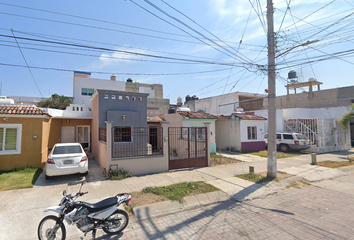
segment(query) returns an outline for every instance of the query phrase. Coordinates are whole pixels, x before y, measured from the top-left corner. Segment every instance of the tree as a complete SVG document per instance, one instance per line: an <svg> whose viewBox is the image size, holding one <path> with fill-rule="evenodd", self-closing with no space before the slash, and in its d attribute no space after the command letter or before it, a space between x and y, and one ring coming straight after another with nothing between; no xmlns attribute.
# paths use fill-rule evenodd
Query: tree
<svg viewBox="0 0 354 240"><path fill-rule="evenodd" d="M354 102L350 107L350 112L347 113L343 115L342 119L340 121L340 125L344 128L348 128L348 126L349 122L354 120Z"/></svg>
<svg viewBox="0 0 354 240"><path fill-rule="evenodd" d="M72 102L69 97L67 97L63 95L53 94L49 99L40 101L38 104L39 107L51 108L62 109L60 110L65 110L67 106L69 106Z"/></svg>

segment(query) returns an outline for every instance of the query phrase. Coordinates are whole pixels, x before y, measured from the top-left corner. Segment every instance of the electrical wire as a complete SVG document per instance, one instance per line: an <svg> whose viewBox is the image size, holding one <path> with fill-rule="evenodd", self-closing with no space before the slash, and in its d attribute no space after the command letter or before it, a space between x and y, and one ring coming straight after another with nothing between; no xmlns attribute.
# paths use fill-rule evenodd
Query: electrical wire
<svg viewBox="0 0 354 240"><path fill-rule="evenodd" d="M43 96L41 92L34 76L31 70L25 57L23 52L22 51L20 46L13 32L12 33L15 40L19 50L20 50L22 56L26 64L27 69L29 70L30 74L31 75L34 82L42 98L43 98Z"/></svg>
<svg viewBox="0 0 354 240"><path fill-rule="evenodd" d="M207 71L190 72L186 73L138 73L118 72L102 72L96 71L80 70L68 69L60 68L48 67L32 66L28 66L16 64L4 63L0 62L0 65L3 66L15 67L26 68L36 69L45 70L51 70L69 72L73 72L78 71L94 73L101 74L108 74L112 75L113 74L130 75L134 75L139 76L137 75L150 76L162 76L181 75L185 75L198 74L214 72L228 70L228 69L211 70Z"/></svg>
<svg viewBox="0 0 354 240"><path fill-rule="evenodd" d="M173 60L191 62L202 63L215 65L234 66L242 67L247 68L246 66L242 65L238 65L230 63L224 62L219 62L205 61L199 60L187 59L168 57L155 55L140 53L129 51L113 49L106 48L100 47L88 46L77 44L71 44L63 42L51 41L29 38L19 37L15 37L7 35L0 34L0 37L14 38L19 39L31 41L42 42L56 44L62 45L73 46L82 48L95 49L108 51L117 52L135 55L139 56L150 57ZM258 65L254 64L255 68L256 67Z"/></svg>

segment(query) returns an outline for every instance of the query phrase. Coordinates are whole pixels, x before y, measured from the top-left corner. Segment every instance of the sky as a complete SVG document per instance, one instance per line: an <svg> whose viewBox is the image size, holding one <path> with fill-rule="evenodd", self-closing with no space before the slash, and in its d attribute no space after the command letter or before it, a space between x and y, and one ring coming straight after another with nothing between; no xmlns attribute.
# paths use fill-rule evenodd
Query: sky
<svg viewBox="0 0 354 240"><path fill-rule="evenodd" d="M169 98L171 104L176 103L178 97L184 98L188 95L203 98L235 92L263 94L268 87L267 64L267 21L266 0L177 0L109 0L105 1L77 0L46 1L42 0L0 0L0 96L14 96L49 97L54 93L67 96L73 96L73 71L91 72L91 78L110 79L110 75L115 74L120 82L130 78L137 82L163 85L164 98ZM352 69L354 64L354 2L350 0L274 0L274 30L276 38L276 95L285 95L289 71L296 70L299 83L314 78L323 83L320 89L329 89L354 85ZM305 88L300 91L309 91Z"/></svg>

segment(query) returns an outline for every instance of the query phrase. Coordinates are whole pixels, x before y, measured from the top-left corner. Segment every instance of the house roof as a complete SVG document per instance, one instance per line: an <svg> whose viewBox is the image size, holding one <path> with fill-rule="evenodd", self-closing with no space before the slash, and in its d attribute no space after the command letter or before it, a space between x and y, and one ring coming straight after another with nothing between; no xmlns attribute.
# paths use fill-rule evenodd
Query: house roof
<svg viewBox="0 0 354 240"><path fill-rule="evenodd" d="M147 122L161 122L166 121L164 119L158 116L154 116L156 117L147 117Z"/></svg>
<svg viewBox="0 0 354 240"><path fill-rule="evenodd" d="M50 117L52 116L40 108L33 106L14 105L0 105L0 114L12 115L16 115L29 116L27 115L36 116L46 116Z"/></svg>
<svg viewBox="0 0 354 240"><path fill-rule="evenodd" d="M242 120L266 120L268 119L260 116L247 114L234 114L236 113L232 114L232 115L237 117L241 119Z"/></svg>
<svg viewBox="0 0 354 240"><path fill-rule="evenodd" d="M195 112L178 112L183 118L196 119L217 119L217 117L213 115L207 113Z"/></svg>

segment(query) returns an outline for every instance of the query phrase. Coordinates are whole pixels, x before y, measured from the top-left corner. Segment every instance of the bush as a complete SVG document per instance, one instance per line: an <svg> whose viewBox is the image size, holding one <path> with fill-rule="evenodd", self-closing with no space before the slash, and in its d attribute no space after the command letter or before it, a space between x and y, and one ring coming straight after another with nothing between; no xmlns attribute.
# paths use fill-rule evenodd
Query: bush
<svg viewBox="0 0 354 240"><path fill-rule="evenodd" d="M108 178L111 180L122 180L126 178L128 178L132 176L128 171L124 170L124 168L119 168L118 171L110 170L108 173Z"/></svg>

